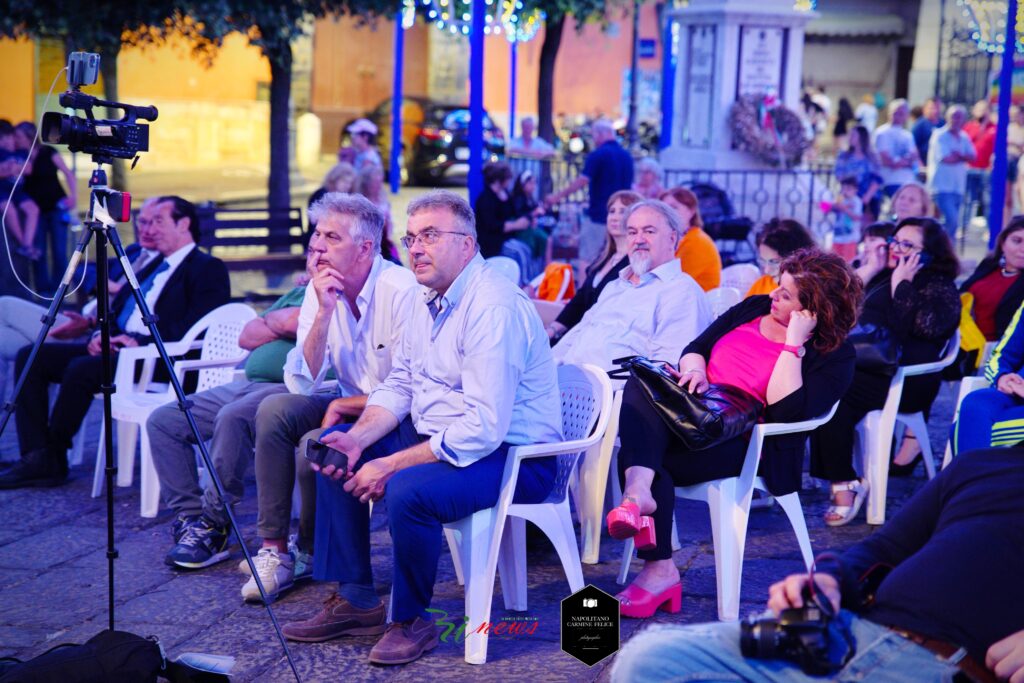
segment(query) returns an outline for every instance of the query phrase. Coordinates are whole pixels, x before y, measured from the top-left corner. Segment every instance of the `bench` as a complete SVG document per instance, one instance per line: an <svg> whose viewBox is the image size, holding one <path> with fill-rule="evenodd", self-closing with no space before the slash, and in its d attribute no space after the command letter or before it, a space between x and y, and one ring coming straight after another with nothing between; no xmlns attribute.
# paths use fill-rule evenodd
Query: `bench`
<svg viewBox="0 0 1024 683"><path fill-rule="evenodd" d="M229 271L256 270L283 272L303 270L305 266L306 234L304 229L301 209L297 207L279 210L264 208L240 209L226 209L213 206L200 206L198 210L200 221L200 245L225 262Z"/></svg>

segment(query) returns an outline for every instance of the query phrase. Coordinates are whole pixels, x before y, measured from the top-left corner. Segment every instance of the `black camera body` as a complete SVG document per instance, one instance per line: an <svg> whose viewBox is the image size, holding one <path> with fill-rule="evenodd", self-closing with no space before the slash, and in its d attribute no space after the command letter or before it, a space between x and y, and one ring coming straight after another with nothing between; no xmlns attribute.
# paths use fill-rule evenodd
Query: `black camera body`
<svg viewBox="0 0 1024 683"><path fill-rule="evenodd" d="M69 81L72 89L60 95L59 102L63 108L85 110L85 118L53 112L45 113L42 120L41 138L44 143L65 145L73 152L81 152L92 155L102 162L108 162L114 158L132 159L149 149L149 125L138 123L138 119L156 121L158 114L157 108L152 106L139 106L103 100L79 91L81 85L95 82L100 57L93 53L73 53L68 63ZM119 109L125 112L121 119L95 119L92 109L97 106Z"/></svg>
<svg viewBox="0 0 1024 683"><path fill-rule="evenodd" d="M835 672L842 664L833 660L830 655L831 640L829 630L831 617L814 602L806 599L803 607L782 610L777 618L750 616L740 623L740 650L745 657L761 659L783 659L797 663L806 674L813 676L824 676Z"/></svg>

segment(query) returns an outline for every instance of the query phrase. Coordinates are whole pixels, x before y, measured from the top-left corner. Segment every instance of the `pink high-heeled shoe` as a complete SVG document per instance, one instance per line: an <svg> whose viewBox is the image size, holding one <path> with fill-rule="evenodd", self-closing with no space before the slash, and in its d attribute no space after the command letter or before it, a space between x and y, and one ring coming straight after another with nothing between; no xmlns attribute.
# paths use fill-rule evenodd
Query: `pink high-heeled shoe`
<svg viewBox="0 0 1024 683"><path fill-rule="evenodd" d="M649 516L641 516L637 504L630 500L626 500L616 508L610 511L605 519L611 537L617 540L633 538L636 550L647 550L656 547L656 536L653 518Z"/></svg>
<svg viewBox="0 0 1024 683"><path fill-rule="evenodd" d="M652 616L660 609L672 614L677 613L681 610L681 582L674 584L657 594L651 593L633 583L615 597L620 600L620 614L625 617L634 618L648 618Z"/></svg>

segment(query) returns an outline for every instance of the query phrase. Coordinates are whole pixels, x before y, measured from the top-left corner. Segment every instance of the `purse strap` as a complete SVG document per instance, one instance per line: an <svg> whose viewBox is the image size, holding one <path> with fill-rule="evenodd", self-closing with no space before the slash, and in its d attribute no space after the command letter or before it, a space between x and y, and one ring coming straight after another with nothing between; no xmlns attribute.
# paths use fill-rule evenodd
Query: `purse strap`
<svg viewBox="0 0 1024 683"><path fill-rule="evenodd" d="M638 355L632 355L612 360L612 363L621 367L607 371L609 378L625 380L634 375L633 368L637 361L643 360L653 364L660 364L671 365L666 361L651 359Z"/></svg>

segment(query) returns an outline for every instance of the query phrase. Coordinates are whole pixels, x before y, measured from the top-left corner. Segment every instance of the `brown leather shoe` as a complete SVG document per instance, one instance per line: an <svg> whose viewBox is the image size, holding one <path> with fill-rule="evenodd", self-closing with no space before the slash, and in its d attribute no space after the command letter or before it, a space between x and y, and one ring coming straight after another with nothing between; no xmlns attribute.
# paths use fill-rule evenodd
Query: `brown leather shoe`
<svg viewBox="0 0 1024 683"><path fill-rule="evenodd" d="M314 616L306 620L286 624L282 630L288 640L307 642L321 642L342 636L375 635L383 633L386 628L386 617L383 603L371 609L362 609L354 607L345 599L334 594L325 601L322 609Z"/></svg>
<svg viewBox="0 0 1024 683"><path fill-rule="evenodd" d="M372 649L369 655L369 661L376 664L391 665L404 664L416 660L426 652L436 647L439 642L439 630L432 621L418 617L409 622L389 624L384 635Z"/></svg>

